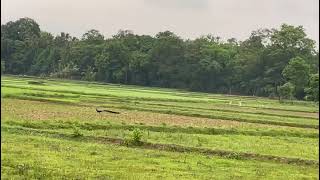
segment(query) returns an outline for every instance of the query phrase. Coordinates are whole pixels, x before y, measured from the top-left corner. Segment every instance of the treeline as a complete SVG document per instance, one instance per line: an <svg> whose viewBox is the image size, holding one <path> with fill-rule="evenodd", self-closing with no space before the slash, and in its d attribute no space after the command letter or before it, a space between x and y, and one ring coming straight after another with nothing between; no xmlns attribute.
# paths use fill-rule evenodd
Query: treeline
<svg viewBox="0 0 320 180"><path fill-rule="evenodd" d="M218 37L210 35L200 37L194 40L184 40L170 31L160 32L154 36L144 35L139 35L127 30L121 30L111 38L105 38L98 30L91 30L87 32L79 39L66 33L55 36L47 32L41 31L38 24L30 18L22 18L18 20L1 25L1 73L43 76L105 82L176 88L207 92L263 96L290 99L294 98L319 101L319 52L315 50L315 42L307 37L302 26L297 27L285 24L278 29L261 29L252 32L250 37L243 41L238 41L234 38L223 41Z"/></svg>

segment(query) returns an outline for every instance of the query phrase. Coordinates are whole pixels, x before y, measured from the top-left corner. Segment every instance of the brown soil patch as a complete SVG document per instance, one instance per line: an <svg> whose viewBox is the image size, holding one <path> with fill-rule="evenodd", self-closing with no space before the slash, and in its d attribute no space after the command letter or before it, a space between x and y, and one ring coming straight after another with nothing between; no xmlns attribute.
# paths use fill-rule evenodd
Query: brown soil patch
<svg viewBox="0 0 320 180"><path fill-rule="evenodd" d="M177 115L156 113L152 112L146 112L131 110L123 110L109 109L118 111L122 114L113 114L104 112L99 114L95 111L95 107L67 105L45 102L27 100L9 99L5 99L1 105L1 110L2 112L1 117L5 116L12 117L17 117L21 119L44 120L60 120L67 121L74 120L91 121L95 120L108 121L119 123L125 122L129 124L140 123L147 125L163 125L187 127L191 126L194 127L204 127L245 128L254 128L273 127L282 128L282 127L264 124L251 123L205 118L193 117Z"/></svg>

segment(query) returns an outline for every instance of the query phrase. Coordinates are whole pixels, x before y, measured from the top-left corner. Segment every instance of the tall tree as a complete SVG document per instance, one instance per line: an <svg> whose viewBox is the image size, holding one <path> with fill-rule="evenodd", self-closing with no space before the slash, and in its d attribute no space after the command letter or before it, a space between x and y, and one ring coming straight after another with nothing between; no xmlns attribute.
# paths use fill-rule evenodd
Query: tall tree
<svg viewBox="0 0 320 180"><path fill-rule="evenodd" d="M289 63L284 69L282 73L285 78L295 86L295 92L297 97L299 98L303 98L304 96L304 89L308 83L310 70L310 66L305 62L305 60L299 57L295 57L297 58L292 58Z"/></svg>
<svg viewBox="0 0 320 180"><path fill-rule="evenodd" d="M306 88L305 89L306 95L307 93L306 98L307 100L311 100L319 102L319 74L312 74L309 79L308 87Z"/></svg>
<svg viewBox="0 0 320 180"><path fill-rule="evenodd" d="M160 32L154 36L144 35L138 35L129 30L122 30L107 40L98 30L92 29L88 31L79 39L63 32L56 36L40 30L39 25L33 20L29 18L21 18L21 19L1 25L1 50L2 70L5 69L5 73L14 74L26 74L78 79L103 81L107 82L190 89L200 91L261 96L274 96L286 92L290 92L291 87L294 87L294 98L302 99L306 94L306 99L311 100L317 99L318 89L316 85L319 69L319 52L315 50L315 42L308 38L303 27L284 24L277 29L259 29L252 32L249 38L239 42L234 38L223 41L220 37L209 34L192 40L184 40L172 32L168 31Z"/></svg>

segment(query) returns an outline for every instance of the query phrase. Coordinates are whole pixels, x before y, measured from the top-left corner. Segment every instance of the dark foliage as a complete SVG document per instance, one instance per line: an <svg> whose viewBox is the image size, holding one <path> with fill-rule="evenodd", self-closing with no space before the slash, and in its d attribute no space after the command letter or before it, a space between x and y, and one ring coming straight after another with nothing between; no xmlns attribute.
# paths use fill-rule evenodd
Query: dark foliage
<svg viewBox="0 0 320 180"><path fill-rule="evenodd" d="M315 42L307 37L302 26L297 27L284 24L278 29L263 29L253 32L249 38L241 42L233 38L224 42L220 38L211 35L203 36L194 40L186 40L182 39L170 31L160 32L153 37L146 35L137 35L130 31L120 31L111 38L107 39L97 30L90 30L79 39L72 37L67 33L62 33L55 37L49 33L41 31L38 24L34 20L27 18L22 18L14 22L9 22L1 26L1 73L31 75L105 82L188 89L198 91L221 93L276 97L304 99L318 101L319 84L316 84L319 71L319 53L315 49ZM294 92L286 91L279 93L278 89L290 81ZM291 92L295 97L282 93Z"/></svg>

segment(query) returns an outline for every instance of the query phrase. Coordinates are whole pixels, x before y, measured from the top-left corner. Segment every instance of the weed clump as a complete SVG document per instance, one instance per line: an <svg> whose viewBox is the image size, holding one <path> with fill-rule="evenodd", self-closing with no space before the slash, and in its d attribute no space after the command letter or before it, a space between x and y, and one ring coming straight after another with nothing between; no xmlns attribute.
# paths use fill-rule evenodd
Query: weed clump
<svg viewBox="0 0 320 180"><path fill-rule="evenodd" d="M82 134L79 127L75 126L73 126L73 131L72 136L75 137L80 137L84 135Z"/></svg>
<svg viewBox="0 0 320 180"><path fill-rule="evenodd" d="M132 132L132 134L131 138L125 139L124 140L123 144L127 146L133 145L136 146L140 146L144 143L141 140L143 135L141 130L138 128L134 128Z"/></svg>
<svg viewBox="0 0 320 180"><path fill-rule="evenodd" d="M141 141L143 134L142 136L142 132L139 128L135 128L133 131L132 135L131 144L136 145L141 145L142 143L142 141Z"/></svg>
<svg viewBox="0 0 320 180"><path fill-rule="evenodd" d="M197 137L197 146L200 147L202 146L202 141L200 137Z"/></svg>
<svg viewBox="0 0 320 180"><path fill-rule="evenodd" d="M16 168L18 172L19 175L24 175L30 170L30 166L26 164L19 164Z"/></svg>

